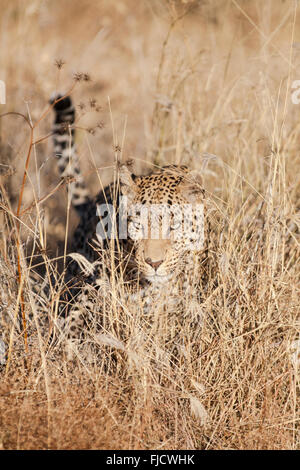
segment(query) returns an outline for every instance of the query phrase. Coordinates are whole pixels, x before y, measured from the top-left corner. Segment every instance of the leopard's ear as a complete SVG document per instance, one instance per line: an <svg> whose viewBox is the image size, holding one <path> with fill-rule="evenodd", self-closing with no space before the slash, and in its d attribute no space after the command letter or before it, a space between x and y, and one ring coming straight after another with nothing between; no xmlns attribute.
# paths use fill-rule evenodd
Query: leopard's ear
<svg viewBox="0 0 300 470"><path fill-rule="evenodd" d="M202 178L199 171L195 170L191 170L185 174L183 179L179 186L180 191L182 195L186 198L187 202L198 204L203 203L205 192L202 186Z"/></svg>
<svg viewBox="0 0 300 470"><path fill-rule="evenodd" d="M119 168L119 170L120 186L122 195L128 197L130 201L133 199L137 192L137 186L134 181L135 177L135 176L130 170L127 165L122 164Z"/></svg>

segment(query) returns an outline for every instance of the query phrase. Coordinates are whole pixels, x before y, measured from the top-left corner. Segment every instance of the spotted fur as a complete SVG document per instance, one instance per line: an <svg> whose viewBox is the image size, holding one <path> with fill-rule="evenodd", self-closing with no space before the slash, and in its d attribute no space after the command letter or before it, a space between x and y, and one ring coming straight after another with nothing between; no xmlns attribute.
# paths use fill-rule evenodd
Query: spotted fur
<svg viewBox="0 0 300 470"><path fill-rule="evenodd" d="M83 330L86 319L94 310L90 300L90 286L103 286L103 282L111 283L111 275L122 274L122 281L131 283L136 289L131 298L137 295L142 297L145 306L149 312L157 299L163 297L161 293L168 291L167 303L176 305L186 296L189 289L198 290L200 279L193 280L193 285L190 285L191 273L195 268L195 259L203 263L207 256L208 227L204 219L198 220L192 213L187 219L188 231L186 236L179 239L174 236L172 222L176 217L176 211L188 204L192 207L205 204L205 194L199 174L183 166L169 166L161 168L145 176L135 176L128 165L119 165L118 170L118 178L102 191L93 199L89 196L80 171L74 138L75 110L69 97L63 99L57 97L53 100L55 115L53 130L54 149L61 177L69 177L68 189L72 204L81 218L73 237L72 250L81 255L93 266L93 273L85 278L79 290L80 294L68 318L71 338L80 337L78 332ZM158 225L165 211L171 214L166 228L168 237L164 237L161 230L154 238L150 233L146 234L148 222L142 221L142 211L158 205L163 209L158 216ZM126 199L127 208L126 217L128 236L124 239L120 237L119 226L122 215L120 203L121 197ZM196 251L190 249L190 243L200 230L205 232L205 245ZM72 262L67 278L74 280L82 274L77 263ZM107 225L108 219L116 229L116 238L112 240ZM98 208L102 208L100 218ZM114 210L114 215L107 216Z"/></svg>

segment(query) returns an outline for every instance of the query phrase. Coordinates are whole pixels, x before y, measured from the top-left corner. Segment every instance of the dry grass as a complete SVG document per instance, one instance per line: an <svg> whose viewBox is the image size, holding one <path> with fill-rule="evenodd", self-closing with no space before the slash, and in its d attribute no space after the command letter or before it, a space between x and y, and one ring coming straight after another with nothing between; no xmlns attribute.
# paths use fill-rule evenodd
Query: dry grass
<svg viewBox="0 0 300 470"><path fill-rule="evenodd" d="M30 267L42 263L38 271L56 278L47 306L49 318L56 321L58 295L64 287L59 276L67 249L66 240L76 221L67 204L65 185L59 185L50 138L33 146L22 203L19 247L27 322L31 312L33 326L28 335L28 353L24 354L24 336L16 324L12 333L9 360L1 372L0 397L0 448L197 449L299 449L299 362L293 361L292 343L299 338L299 107L291 102L291 86L299 66L300 17L293 0L150 1L66 0L51 2L1 0L0 72L7 85L7 105L0 105L4 112L19 111L35 123L47 108L48 99L53 90L73 88L72 72L90 73L92 81L75 85L72 95L76 103L86 105L78 111L80 129L98 127L95 135L78 129L78 143L82 169L93 194L112 178L116 145L121 147L121 158L133 157L140 172L149 164L184 163L202 170L205 188L216 214L215 229L219 243L214 256L219 268L209 284L201 304L202 328L195 331L191 309L187 298L187 315L182 319L165 317L158 307L149 326L136 305L122 305L122 285L115 284L108 303L100 306L106 322L105 336L90 339L101 344L97 362L80 354L72 365L66 363L58 345L47 352L37 321L36 301L28 282ZM2 321L5 313L14 316L22 299L16 277L18 224L15 218L31 131L22 118L10 115L0 119L1 162L15 168L14 175L1 174L0 296ZM33 142L50 133L51 111L35 127ZM170 363L168 354L175 340L181 345L177 360ZM52 64L61 57L66 63L61 70ZM89 99L96 99L102 109L91 107ZM181 334L174 339L180 322Z"/></svg>

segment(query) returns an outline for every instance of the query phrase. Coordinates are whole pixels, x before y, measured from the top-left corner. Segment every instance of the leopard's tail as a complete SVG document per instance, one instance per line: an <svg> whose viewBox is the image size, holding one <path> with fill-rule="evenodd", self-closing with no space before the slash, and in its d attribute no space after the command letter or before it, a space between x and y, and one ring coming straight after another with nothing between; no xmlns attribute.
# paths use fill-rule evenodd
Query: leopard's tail
<svg viewBox="0 0 300 470"><path fill-rule="evenodd" d="M51 104L55 103L54 106L55 117L52 129L53 134L54 150L58 163L58 168L61 176L67 178L69 195L71 199L71 203L81 217L90 201L90 198L81 173L80 169L78 156L75 143L75 130L74 126L75 118L75 109L69 96L61 99L63 95L58 94L52 97L50 101Z"/></svg>

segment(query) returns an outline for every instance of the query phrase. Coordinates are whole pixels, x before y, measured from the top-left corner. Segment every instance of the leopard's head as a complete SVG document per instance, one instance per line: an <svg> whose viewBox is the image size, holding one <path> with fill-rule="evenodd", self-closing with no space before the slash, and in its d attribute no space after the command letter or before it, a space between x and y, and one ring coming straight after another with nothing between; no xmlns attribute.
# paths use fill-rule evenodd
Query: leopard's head
<svg viewBox="0 0 300 470"><path fill-rule="evenodd" d="M204 194L199 173L189 170L183 166L171 166L165 167L147 176L135 176L125 164L120 169L120 182L122 199L125 205L125 210L122 202L127 225L127 232L132 247L130 263L139 273L140 278L152 283L164 283L184 269L185 264L192 250L201 248L203 242L204 226Z"/></svg>

